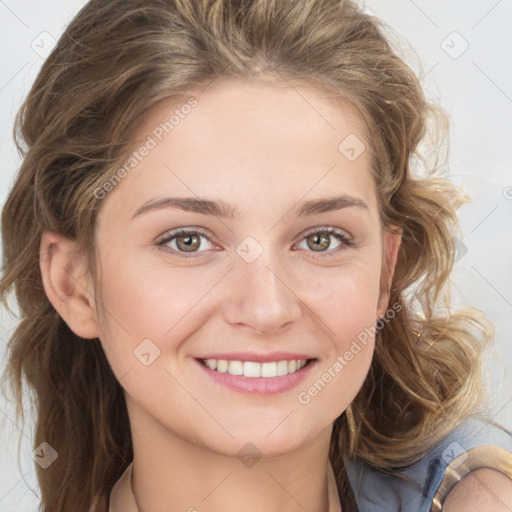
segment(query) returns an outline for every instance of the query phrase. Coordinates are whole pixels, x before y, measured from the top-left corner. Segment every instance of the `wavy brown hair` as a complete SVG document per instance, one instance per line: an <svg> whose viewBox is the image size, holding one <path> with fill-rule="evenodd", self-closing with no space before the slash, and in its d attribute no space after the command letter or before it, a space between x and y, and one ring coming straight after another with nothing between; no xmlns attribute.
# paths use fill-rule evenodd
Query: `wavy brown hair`
<svg viewBox="0 0 512 512"><path fill-rule="evenodd" d="M354 401L334 424L330 451L344 512L357 511L344 468L344 457L359 457L379 469L394 470L417 460L479 405L483 394L479 367L482 349L491 329L477 310L439 311L453 263L458 194L450 182L431 171L413 176L410 165L435 110L425 99L419 80L389 45L380 22L348 0L91 0L73 19L44 65L17 116L15 134L16 145L24 158L2 215L4 260L0 292L5 303L12 289L22 312L19 325L10 339L6 375L22 417L23 381L33 390L37 418L34 446L46 440L59 452L58 460L45 470L37 468L44 512L104 510L106 496L134 456L123 390L111 370L99 340L82 340L73 333L51 305L43 288L39 264L39 245L43 231L52 230L81 243L93 262L95 218L100 204L93 192L111 177L130 152L130 128L143 113L162 99L176 97L219 78L264 78L309 85L338 99L348 100L357 108L366 125L383 227L401 226L403 235L389 301L404 308L378 332L375 353L367 379Z"/></svg>

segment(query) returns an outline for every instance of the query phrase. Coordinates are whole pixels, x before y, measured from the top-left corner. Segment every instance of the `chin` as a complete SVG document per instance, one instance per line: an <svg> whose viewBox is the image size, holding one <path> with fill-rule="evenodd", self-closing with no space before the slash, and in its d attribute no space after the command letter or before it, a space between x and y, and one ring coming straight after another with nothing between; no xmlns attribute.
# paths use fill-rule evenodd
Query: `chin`
<svg viewBox="0 0 512 512"><path fill-rule="evenodd" d="M229 457L265 459L277 458L290 453L298 449L319 436L320 430L300 431L298 425L293 429L282 427L286 420L279 427L276 422L271 429L260 425L244 426L230 429L231 437L222 434L215 438L210 435L203 437L202 446L220 455Z"/></svg>

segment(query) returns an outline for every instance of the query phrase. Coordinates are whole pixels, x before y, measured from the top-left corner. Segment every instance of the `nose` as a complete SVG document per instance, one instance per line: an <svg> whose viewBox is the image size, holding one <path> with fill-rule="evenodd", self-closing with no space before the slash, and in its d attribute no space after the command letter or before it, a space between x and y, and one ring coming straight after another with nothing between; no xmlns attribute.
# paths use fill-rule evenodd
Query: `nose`
<svg viewBox="0 0 512 512"><path fill-rule="evenodd" d="M293 288L292 280L282 267L277 264L277 259L269 257L264 254L254 262L248 263L241 259L236 262L234 271L231 273L229 287L231 291L229 299L224 304L224 315L227 322L259 335L276 333L299 319L301 312L301 302Z"/></svg>

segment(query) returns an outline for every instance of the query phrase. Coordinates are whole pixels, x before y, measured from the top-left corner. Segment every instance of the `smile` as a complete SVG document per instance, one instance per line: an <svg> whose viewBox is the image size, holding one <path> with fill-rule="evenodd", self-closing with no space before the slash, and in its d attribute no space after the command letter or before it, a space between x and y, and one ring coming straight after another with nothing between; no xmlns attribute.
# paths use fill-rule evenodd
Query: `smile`
<svg viewBox="0 0 512 512"><path fill-rule="evenodd" d="M205 375L214 382L237 392L262 395L274 395L291 390L299 385L318 364L317 358L309 359L302 358L292 359L279 359L286 356L275 354L275 360L255 361L235 359L205 358L196 358L196 363Z"/></svg>
<svg viewBox="0 0 512 512"><path fill-rule="evenodd" d="M300 370L307 364L308 360L283 360L263 363L251 361L228 360L216 359L202 359L205 365L212 370L221 373L227 373L236 376L243 376L253 378L272 378L292 374Z"/></svg>

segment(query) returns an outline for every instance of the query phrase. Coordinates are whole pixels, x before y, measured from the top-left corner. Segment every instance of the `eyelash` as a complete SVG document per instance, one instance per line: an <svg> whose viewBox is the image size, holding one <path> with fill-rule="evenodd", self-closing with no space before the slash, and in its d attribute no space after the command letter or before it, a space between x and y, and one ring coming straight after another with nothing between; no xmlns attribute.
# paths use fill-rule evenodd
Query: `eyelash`
<svg viewBox="0 0 512 512"><path fill-rule="evenodd" d="M329 227L314 228L303 235L299 243L306 239L308 236L319 233L326 233L335 236L341 243L341 245L331 250L317 252L314 257L319 258L329 257L348 247L353 247L354 243L352 237L347 233L341 229L329 226ZM183 251L178 251L164 245L182 235L195 235L205 237L211 244L216 242L211 240L207 233L199 229L181 229L175 232L170 232L166 234L159 240L155 243L164 250L184 258L198 258L203 251L187 253ZM307 252L316 252L311 250Z"/></svg>

